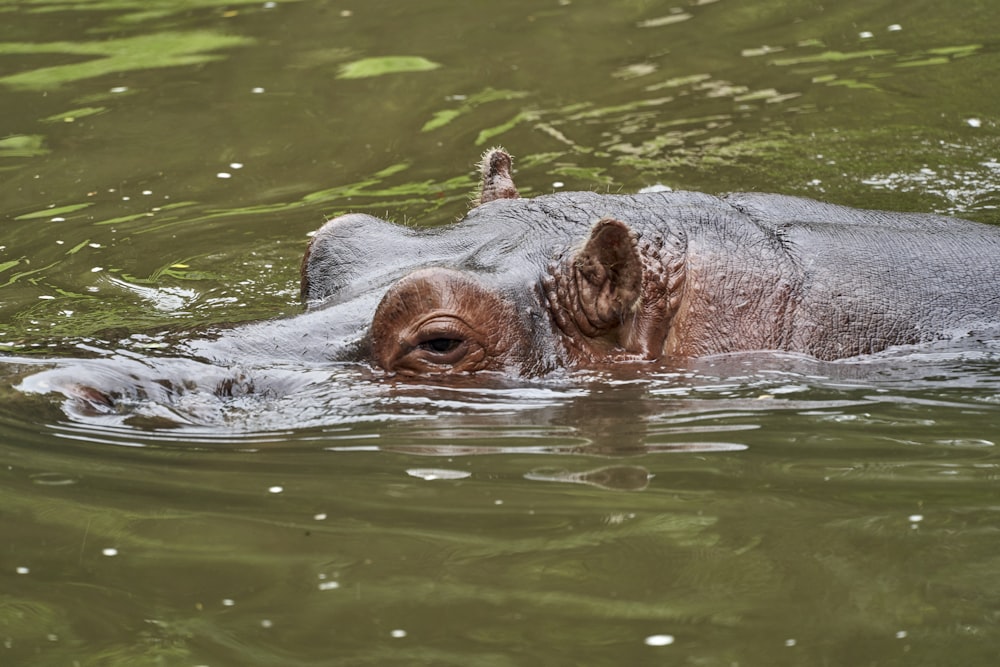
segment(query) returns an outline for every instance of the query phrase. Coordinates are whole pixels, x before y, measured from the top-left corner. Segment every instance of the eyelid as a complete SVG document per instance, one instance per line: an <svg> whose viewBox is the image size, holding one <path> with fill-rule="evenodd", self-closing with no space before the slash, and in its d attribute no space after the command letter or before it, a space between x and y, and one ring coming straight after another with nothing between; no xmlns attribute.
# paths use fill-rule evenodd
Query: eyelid
<svg viewBox="0 0 1000 667"><path fill-rule="evenodd" d="M477 332L460 318L448 313L437 312L429 315L410 327L408 333L401 342L405 341L404 348L395 363L399 365L415 364L423 368L423 372L449 372L474 370L475 366L483 359L485 352ZM445 351L435 351L425 344L440 339L456 342Z"/></svg>
<svg viewBox="0 0 1000 667"><path fill-rule="evenodd" d="M424 320L413 327L412 344L416 346L431 340L442 338L464 340L470 338L469 328L456 318L449 316L443 316L438 314Z"/></svg>

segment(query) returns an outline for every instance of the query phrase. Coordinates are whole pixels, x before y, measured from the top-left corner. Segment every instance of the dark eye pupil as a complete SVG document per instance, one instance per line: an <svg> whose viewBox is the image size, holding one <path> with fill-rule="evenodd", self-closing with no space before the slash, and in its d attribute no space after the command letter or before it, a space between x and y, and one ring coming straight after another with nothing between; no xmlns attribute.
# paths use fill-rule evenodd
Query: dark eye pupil
<svg viewBox="0 0 1000 667"><path fill-rule="evenodd" d="M420 346L426 350L438 353L445 353L454 350L462 341L458 339L444 338L435 338L421 343Z"/></svg>

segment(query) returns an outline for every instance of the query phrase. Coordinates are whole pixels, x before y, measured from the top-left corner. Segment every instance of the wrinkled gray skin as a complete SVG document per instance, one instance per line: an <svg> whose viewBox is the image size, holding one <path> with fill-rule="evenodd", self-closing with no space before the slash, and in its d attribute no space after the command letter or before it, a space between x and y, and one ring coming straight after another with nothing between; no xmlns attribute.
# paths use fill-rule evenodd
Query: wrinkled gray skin
<svg viewBox="0 0 1000 667"><path fill-rule="evenodd" d="M738 193L719 197L687 191L614 196L575 191L520 199L510 177L510 158L498 148L484 156L481 200L461 222L443 228L416 230L357 213L330 220L314 236L302 266L306 313L293 318L245 325L208 338L186 340L180 347L185 359L161 359L151 365L138 360L116 380L93 381L58 368L28 390L58 390L98 406L111 406L129 381L146 385L142 393L168 392L193 383L220 393L263 390L264 382L230 370L358 360L405 376L495 371L514 376L541 376L556 369L606 367L621 362L669 362L691 357L747 350L782 350L830 360L967 334L1000 321L1000 228L947 217L859 210L779 195ZM457 309L474 333L420 333L423 303L431 314ZM267 391L293 391L301 376L285 384L272 372ZM465 338L482 338L469 354Z"/></svg>
<svg viewBox="0 0 1000 667"><path fill-rule="evenodd" d="M513 190L493 196L484 167L484 195L499 197L473 208L462 222L429 232L403 228L366 215L347 215L329 222L317 233L303 268L303 292L311 308L339 308L342 302L367 295L375 302L391 285L418 270L440 271L440 266L472 277L481 287L514 305L515 320L491 325L519 330L516 353L508 353L495 369L522 375L539 375L561 367L588 367L623 360L666 360L745 350L783 350L833 360L959 335L1000 322L1000 228L947 217L859 210L779 195L739 193L718 197L689 191L617 196L573 191L520 200ZM572 283L598 221L618 221L628 228L643 273L638 295L619 309L620 328L641 329L624 333L611 324L590 339L574 322L573 311L587 308L561 298L554 284ZM355 347L362 359L371 360L370 339ZM660 312L645 312L654 298L661 300Z"/></svg>

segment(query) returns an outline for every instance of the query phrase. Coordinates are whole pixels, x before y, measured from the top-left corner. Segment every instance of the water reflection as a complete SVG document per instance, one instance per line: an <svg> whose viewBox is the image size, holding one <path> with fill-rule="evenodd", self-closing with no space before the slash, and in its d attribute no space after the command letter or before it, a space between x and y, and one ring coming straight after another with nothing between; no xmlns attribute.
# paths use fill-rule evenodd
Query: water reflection
<svg viewBox="0 0 1000 667"><path fill-rule="evenodd" d="M863 630L867 655L896 655L903 640L927 654L940 642L966 647L972 657L984 654L993 626L976 620L959 640L949 628L959 615L982 619L995 596L983 583L994 568L995 487L1000 469L991 432L1000 405L1000 355L988 344L968 350L922 348L839 364L775 354L725 355L674 368L631 367L612 373L569 374L532 383L484 377L448 384L398 382L358 365L259 365L251 370L290 382L285 392L218 395L194 387L183 401L153 386L112 416L64 410L59 398L4 390L0 429L14 437L1 451L7 474L3 505L15 521L5 582L9 656L24 657L34 645L69 662L83 644L96 660L264 664L294 653L320 664L336 653L392 662L393 642L413 642L436 663L469 664L531 641L541 656L555 638L577 655L615 665L622 652L657 644L715 658L753 653L763 665L791 649L819 659L831 644L853 648ZM133 351L132 356L63 362L64 379L93 378L107 365L146 376L161 359ZM31 386L30 376L53 361L27 359L1 366L6 385ZM173 359L201 380L210 380L204 362ZM803 617L803 597L824 599ZM143 618L138 635L128 622Z"/></svg>
<svg viewBox="0 0 1000 667"><path fill-rule="evenodd" d="M62 361L0 361L0 526L0 663L13 665L626 664L994 664L997 652L996 499L1000 366L995 345L982 351L922 350L891 359L824 365L796 358L721 358L654 372L570 376L530 385L477 380L476 386L404 385L362 367L253 362L283 392L218 394L199 388L153 386L157 355L185 354L173 336L131 334L294 313L296 269L308 232L341 211L369 211L415 225L441 225L463 214L472 185L471 156L493 141L515 150L524 189L637 190L652 183L705 191L782 191L866 207L957 212L992 222L998 199L996 100L995 8L990 3L816 2L809 0L668 3L514 2L342 2L235 0L58 2L22 0L0 4L1 214L0 349L25 356L45 349ZM87 412L70 396L11 390L54 363L65 382L95 382L108 365L142 376L121 412ZM345 65L394 55L420 58L441 68L338 80ZM180 366L205 383L231 377L192 353ZM125 337L122 358L78 364L67 357L108 354Z"/></svg>
<svg viewBox="0 0 1000 667"><path fill-rule="evenodd" d="M153 357L125 351L93 360L8 359L4 371L22 393L10 397L19 406L51 400L51 394L63 395L61 406L66 418L58 428L60 435L116 444L193 447L206 443L244 447L279 441L305 443L324 440L362 437L356 430L366 424L380 424L376 441L325 443L327 451L391 451L430 456L528 453L623 457L669 452L738 451L760 436L761 416L793 415L810 423L877 424L865 415L870 411L913 412L924 407L982 412L998 407L997 353L978 345L973 350L935 351L931 348L895 351L866 360L826 363L799 356L770 353L733 354L692 361L682 369L627 367L618 372L567 374L529 382L492 376L451 380L442 384L401 382L359 364L306 365L256 362L230 368L192 359ZM897 414L883 424L934 427L933 419Z"/></svg>
<svg viewBox="0 0 1000 667"><path fill-rule="evenodd" d="M564 469L554 468L534 468L523 476L528 480L578 484L584 484L603 489L611 490L640 491L648 487L652 475L648 469L640 466L606 466L579 472L571 472Z"/></svg>

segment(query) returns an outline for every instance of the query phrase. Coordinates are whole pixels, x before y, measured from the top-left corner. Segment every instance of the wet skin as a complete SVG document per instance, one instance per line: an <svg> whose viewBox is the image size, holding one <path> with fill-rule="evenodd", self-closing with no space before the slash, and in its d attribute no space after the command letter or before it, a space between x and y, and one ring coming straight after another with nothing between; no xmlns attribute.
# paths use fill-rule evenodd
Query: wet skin
<svg viewBox="0 0 1000 667"><path fill-rule="evenodd" d="M177 342L179 358L90 360L38 374L22 388L32 391L58 391L99 410L115 410L123 395L167 401L178 392L200 387L221 395L266 391L282 395L311 380L302 371L285 376L279 368L320 368L330 362L363 362L394 376L436 377L490 372L519 377L539 377L560 369L603 369L631 362L656 366L711 354L763 350L794 352L829 361L877 352L892 347L965 336L1000 323L1000 228L942 216L859 210L779 195L746 193L715 196L687 191L612 196L579 191L521 199L513 182L511 157L495 148L482 157L480 193L471 211L455 225L422 231L356 213L328 221L314 234L302 262L301 292L307 311L297 317L256 323Z"/></svg>
<svg viewBox="0 0 1000 667"><path fill-rule="evenodd" d="M302 265L302 295L311 310L321 312L361 293L377 294L379 299L358 349L361 358L390 373L416 376L493 371L522 376L540 376L555 369L604 367L626 361L666 362L719 353L758 350L793 351L829 361L959 335L1000 321L1000 228L941 216L858 210L778 195L732 194L719 197L686 191L617 196L580 192L521 199L511 177L511 158L500 148L483 157L481 194L469 215L453 226L419 233L364 215L348 215L330 221L315 234Z"/></svg>

